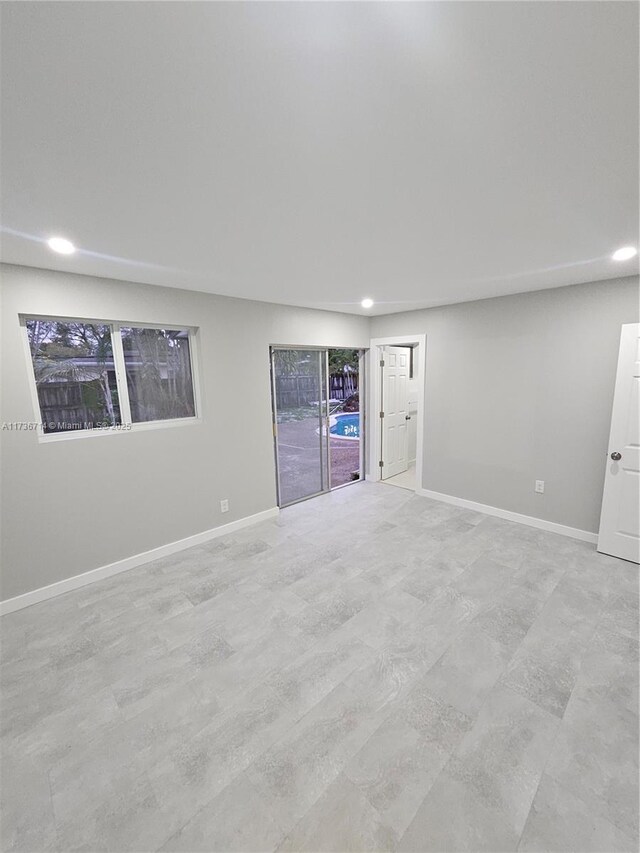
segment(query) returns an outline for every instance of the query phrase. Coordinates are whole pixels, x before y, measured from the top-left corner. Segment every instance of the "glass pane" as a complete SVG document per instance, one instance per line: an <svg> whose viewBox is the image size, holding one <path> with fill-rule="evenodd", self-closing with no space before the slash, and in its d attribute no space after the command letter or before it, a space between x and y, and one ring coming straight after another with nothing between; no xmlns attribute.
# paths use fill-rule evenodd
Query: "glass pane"
<svg viewBox="0 0 640 853"><path fill-rule="evenodd" d="M326 396L324 372L325 352L306 350L277 350L273 350L274 389L277 424L277 436L279 491L280 506L319 493L327 488L326 465L326 439L324 428L326 413Z"/></svg>
<svg viewBox="0 0 640 853"><path fill-rule="evenodd" d="M81 322L64 322L29 319L26 324L44 431L48 433L113 426L120 423L120 414L112 348L111 329L109 325Z"/></svg>
<svg viewBox="0 0 640 853"><path fill-rule="evenodd" d="M361 420L359 402L359 351L351 349L330 349L328 354L329 374L329 387L331 484L334 487L360 479L360 452Z"/></svg>
<svg viewBox="0 0 640 853"><path fill-rule="evenodd" d="M195 410L189 336L188 330L176 330L130 327L121 329L132 423L179 418L195 417Z"/></svg>

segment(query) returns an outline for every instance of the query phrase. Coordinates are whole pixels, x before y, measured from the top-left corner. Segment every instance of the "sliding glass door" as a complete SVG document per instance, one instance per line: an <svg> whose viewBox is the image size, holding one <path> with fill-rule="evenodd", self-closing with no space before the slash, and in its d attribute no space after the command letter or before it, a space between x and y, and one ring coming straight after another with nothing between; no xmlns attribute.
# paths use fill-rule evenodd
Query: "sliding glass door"
<svg viewBox="0 0 640 853"><path fill-rule="evenodd" d="M275 442L278 477L278 503L283 506L329 490L329 453L326 424L328 419L326 356L324 349L289 349L272 347L272 370Z"/></svg>
<svg viewBox="0 0 640 853"><path fill-rule="evenodd" d="M279 506L284 506L328 491L332 488L360 479L362 468L362 451L360 437L361 416L358 403L358 386L360 355L359 350L340 350L324 348L295 348L272 346L271 353L273 416Z"/></svg>

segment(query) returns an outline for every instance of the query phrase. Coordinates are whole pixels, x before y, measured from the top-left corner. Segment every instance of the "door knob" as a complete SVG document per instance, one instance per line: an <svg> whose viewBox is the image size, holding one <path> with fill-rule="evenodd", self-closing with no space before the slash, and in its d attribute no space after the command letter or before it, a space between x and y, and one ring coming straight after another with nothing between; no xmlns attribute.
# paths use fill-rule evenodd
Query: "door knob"
<svg viewBox="0 0 640 853"><path fill-rule="evenodd" d="M407 421L411 419L411 416L410 415L406 415L405 417L405 421L406 419Z"/></svg>
<svg viewBox="0 0 640 853"><path fill-rule="evenodd" d="M621 453L620 453L616 451L610 454L610 458L614 461L619 461L622 457Z"/></svg>

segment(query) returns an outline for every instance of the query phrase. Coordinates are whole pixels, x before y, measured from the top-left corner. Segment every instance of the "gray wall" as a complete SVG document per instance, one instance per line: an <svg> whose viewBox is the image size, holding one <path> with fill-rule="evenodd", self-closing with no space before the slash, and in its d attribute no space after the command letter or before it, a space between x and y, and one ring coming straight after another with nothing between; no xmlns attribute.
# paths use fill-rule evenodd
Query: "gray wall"
<svg viewBox="0 0 640 853"><path fill-rule="evenodd" d="M271 420L269 353L270 343L368 347L369 318L226 298L197 293L21 267L2 266L2 422L35 420L29 384L29 367L19 333L18 313L26 313L199 326L204 420L198 425L39 443L35 433L2 432L2 600L275 506L276 501ZM219 499L230 499L230 512L220 515Z"/></svg>
<svg viewBox="0 0 640 853"><path fill-rule="evenodd" d="M372 337L427 333L423 488L594 532L598 529L615 375L621 324L638 322L638 277L625 278L373 318ZM545 495L533 493L535 479L545 480Z"/></svg>
<svg viewBox="0 0 640 853"><path fill-rule="evenodd" d="M630 278L531 293L371 319L20 267L4 266L2 270L2 421L34 421L28 378L29 366L19 334L18 313L27 313L199 326L204 420L198 425L38 444L35 433L2 432L2 599L8 598L272 507L276 500L271 426L268 349L270 343L366 347L371 337L427 333L424 488L595 532L598 525L620 326L638 320L638 278ZM532 492L535 478L547 481L544 496ZM230 499L230 513L220 515L219 499Z"/></svg>

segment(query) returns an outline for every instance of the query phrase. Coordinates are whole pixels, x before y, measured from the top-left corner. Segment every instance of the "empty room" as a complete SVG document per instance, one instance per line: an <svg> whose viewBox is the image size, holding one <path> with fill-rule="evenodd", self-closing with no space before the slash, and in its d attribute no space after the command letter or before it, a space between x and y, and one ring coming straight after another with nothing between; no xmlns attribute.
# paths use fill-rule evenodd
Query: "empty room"
<svg viewBox="0 0 640 853"><path fill-rule="evenodd" d="M638 2L153 2L1 1L1 299L0 849L25 853L196 851L598 853L638 851L638 623L640 536L639 16Z"/></svg>

